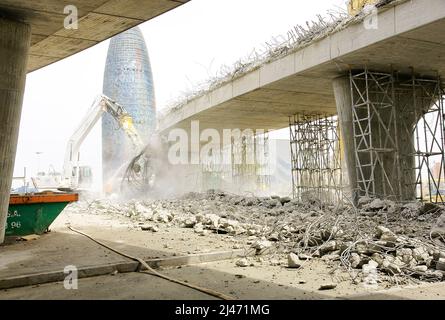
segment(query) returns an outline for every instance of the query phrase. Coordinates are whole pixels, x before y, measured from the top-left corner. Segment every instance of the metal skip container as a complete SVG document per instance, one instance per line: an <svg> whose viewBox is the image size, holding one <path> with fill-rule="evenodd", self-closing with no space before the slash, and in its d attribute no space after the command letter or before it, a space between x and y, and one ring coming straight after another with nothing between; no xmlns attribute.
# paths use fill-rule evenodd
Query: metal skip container
<svg viewBox="0 0 445 320"><path fill-rule="evenodd" d="M78 201L78 194L73 193L42 192L44 193L28 194L22 195L14 194L10 195L10 200L9 204L5 236L24 236L32 234L43 234L69 203Z"/></svg>

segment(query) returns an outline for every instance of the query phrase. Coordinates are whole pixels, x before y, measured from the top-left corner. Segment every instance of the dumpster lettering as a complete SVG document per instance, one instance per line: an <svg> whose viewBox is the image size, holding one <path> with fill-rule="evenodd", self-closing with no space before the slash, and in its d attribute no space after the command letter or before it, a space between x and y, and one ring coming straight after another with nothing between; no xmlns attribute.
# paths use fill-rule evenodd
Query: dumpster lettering
<svg viewBox="0 0 445 320"><path fill-rule="evenodd" d="M20 214L17 210L12 211L14 212L9 212L8 210L8 214L7 216L8 218L13 217L18 217L22 216Z"/></svg>

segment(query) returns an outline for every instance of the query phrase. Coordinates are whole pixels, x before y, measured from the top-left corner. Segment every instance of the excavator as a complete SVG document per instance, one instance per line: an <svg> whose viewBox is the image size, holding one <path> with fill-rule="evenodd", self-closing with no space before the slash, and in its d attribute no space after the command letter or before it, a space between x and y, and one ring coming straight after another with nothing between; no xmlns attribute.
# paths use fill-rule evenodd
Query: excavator
<svg viewBox="0 0 445 320"><path fill-rule="evenodd" d="M83 142L94 126L104 113L109 113L116 121L119 126L125 133L131 141L136 152L141 152L145 146L133 124L133 119L124 108L115 101L105 95L101 94L95 101L69 140L67 144L64 160L63 171L61 175L53 175L51 179L40 177L33 177L32 181L35 187L40 190L45 189L57 189L63 191L69 191L90 188L92 181L92 172L90 167L80 165L80 155L79 151ZM133 176L137 175L146 165L146 160L142 156L136 163L132 163L130 168L127 167L127 172L132 171ZM115 176L119 176L118 172Z"/></svg>

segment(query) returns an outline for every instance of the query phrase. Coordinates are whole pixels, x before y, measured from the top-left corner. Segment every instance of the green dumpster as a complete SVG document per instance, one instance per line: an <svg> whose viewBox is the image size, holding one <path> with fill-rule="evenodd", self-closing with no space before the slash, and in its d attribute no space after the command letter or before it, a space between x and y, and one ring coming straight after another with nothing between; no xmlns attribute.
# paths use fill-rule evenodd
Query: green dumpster
<svg viewBox="0 0 445 320"><path fill-rule="evenodd" d="M32 234L41 234L45 232L52 223L68 204L78 200L78 194L74 193L67 193L46 192L42 193L21 195L11 195L9 204L5 236L24 236Z"/></svg>

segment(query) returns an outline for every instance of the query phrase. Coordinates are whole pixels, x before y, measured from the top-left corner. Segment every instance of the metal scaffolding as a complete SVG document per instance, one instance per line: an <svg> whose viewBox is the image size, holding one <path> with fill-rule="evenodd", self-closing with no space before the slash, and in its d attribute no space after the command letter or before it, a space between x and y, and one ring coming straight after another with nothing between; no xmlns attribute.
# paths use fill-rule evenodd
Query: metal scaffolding
<svg viewBox="0 0 445 320"><path fill-rule="evenodd" d="M410 78L396 73L373 72L366 69L359 72L351 72L350 76L356 171L357 175L357 188L360 196L386 198L399 201L416 199L424 201L441 202L445 199L444 194L440 192L444 187L444 131L443 92L440 79L427 79L417 77L414 73Z"/></svg>
<svg viewBox="0 0 445 320"><path fill-rule="evenodd" d="M201 162L201 169L202 173L201 186L202 190L217 189L223 189L227 178L228 172L230 172L230 166L226 165L223 159L224 155L224 151L217 148L215 150L210 148L209 154L203 155Z"/></svg>
<svg viewBox="0 0 445 320"><path fill-rule="evenodd" d="M249 190L262 191L267 191L270 187L271 179L269 167L270 163L269 142L268 132L248 135L243 135L240 140L236 141L232 140L231 149L232 173L232 181L234 185L241 186Z"/></svg>
<svg viewBox="0 0 445 320"><path fill-rule="evenodd" d="M336 116L332 116L314 113L307 114L301 113L289 118L290 136L292 177L293 197L303 201L316 201L322 204L331 203L335 203L341 200L342 194L342 179L340 142L338 130L338 121Z"/></svg>
<svg viewBox="0 0 445 320"><path fill-rule="evenodd" d="M431 79L418 78L413 74L409 80L402 80L399 87L396 91L396 96L401 109L400 116L404 119L400 122L403 126L404 133L408 136L414 138L412 142L401 149L402 168L404 168L403 177L406 188L416 195L416 199L423 201L436 202L445 202L445 189L444 126L444 109L443 100L445 95L441 85L441 78ZM403 96L409 96L412 104L407 104ZM415 126L410 126L406 125L414 122Z"/></svg>
<svg viewBox="0 0 445 320"><path fill-rule="evenodd" d="M270 161L268 132L256 134L252 134L242 135L239 140L232 137L232 141L230 145L215 148L210 150L209 154L203 155L201 162L202 182L201 186L203 190L212 189L229 189L238 188L240 192L248 190L252 192L269 190L271 181L270 170Z"/></svg>
<svg viewBox="0 0 445 320"><path fill-rule="evenodd" d="M360 196L374 197L374 196L386 198L392 196L400 198L400 171L398 147L396 108L394 98L394 76L389 73L370 72L366 70L355 74L351 72L350 79L351 85L352 110L357 180L357 186Z"/></svg>
<svg viewBox="0 0 445 320"><path fill-rule="evenodd" d="M269 189L271 184L270 157L270 147L269 134L267 131L263 134L257 135L254 137L256 169L256 182L257 186L260 190L265 191Z"/></svg>

